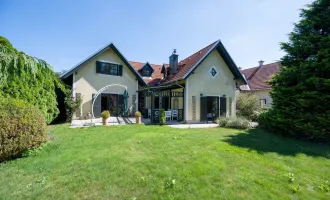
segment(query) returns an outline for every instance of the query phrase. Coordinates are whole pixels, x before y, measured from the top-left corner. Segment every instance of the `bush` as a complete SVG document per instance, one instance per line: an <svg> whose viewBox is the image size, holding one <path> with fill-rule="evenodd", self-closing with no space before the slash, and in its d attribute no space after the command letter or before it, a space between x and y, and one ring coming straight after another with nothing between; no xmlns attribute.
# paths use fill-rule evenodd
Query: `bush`
<svg viewBox="0 0 330 200"><path fill-rule="evenodd" d="M250 120L257 120L259 113L261 110L261 108L259 102L259 97L254 94L250 93L239 93L237 96L236 108L237 110L237 116L241 116Z"/></svg>
<svg viewBox="0 0 330 200"><path fill-rule="evenodd" d="M52 122L56 118L59 113L57 106L57 101L56 88L60 89L64 89L64 85L60 81L57 76L53 71L51 66L45 61L28 55L23 52L18 52L6 38L0 36L0 95L7 98L15 99L19 99L29 103L37 107L40 111L48 124Z"/></svg>
<svg viewBox="0 0 330 200"><path fill-rule="evenodd" d="M244 129L251 128L250 122L246 118L240 117L234 118L222 117L218 119L217 122L218 123L220 127L232 128L239 129Z"/></svg>
<svg viewBox="0 0 330 200"><path fill-rule="evenodd" d="M135 114L135 117L141 117L141 112L137 111Z"/></svg>
<svg viewBox="0 0 330 200"><path fill-rule="evenodd" d="M0 162L15 158L20 157L29 149L38 147L46 141L47 137L46 126L46 122L42 114L39 109L34 106L28 105L24 102L20 100L11 99L7 99L1 98L0 101Z"/></svg>
<svg viewBox="0 0 330 200"><path fill-rule="evenodd" d="M72 91L67 89L65 92L66 98L65 96L64 102L66 111L66 115L67 119L66 120L67 122L71 122L73 118L74 113L78 112L80 108L82 101L82 100L81 96L76 96L75 99L72 95Z"/></svg>
<svg viewBox="0 0 330 200"><path fill-rule="evenodd" d="M166 120L165 111L164 109L160 109L160 124L162 125L166 124Z"/></svg>
<svg viewBox="0 0 330 200"><path fill-rule="evenodd" d="M104 110L101 114L101 117L104 119L106 119L110 117L110 112L108 110Z"/></svg>

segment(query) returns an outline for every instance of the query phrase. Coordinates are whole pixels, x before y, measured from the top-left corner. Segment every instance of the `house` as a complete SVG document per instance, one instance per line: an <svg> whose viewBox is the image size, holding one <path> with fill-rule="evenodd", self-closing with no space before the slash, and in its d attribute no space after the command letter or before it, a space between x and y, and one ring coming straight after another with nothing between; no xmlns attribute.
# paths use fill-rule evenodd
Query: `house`
<svg viewBox="0 0 330 200"><path fill-rule="evenodd" d="M141 111L145 117L150 117L155 121L159 120L159 109L173 110L177 111L177 116L175 120L181 121L194 122L213 120L220 116L235 116L236 110L236 90L240 85L247 84L243 76L222 44L220 39L196 52L190 56L180 61L175 49L170 57L168 64L152 64L148 62L142 62L128 61L112 42L63 74L61 77L64 83L72 86L73 97L81 96L83 100L80 111L76 113L76 117L85 117L89 113L93 113L95 117L100 117L100 113L104 110L110 110L112 116L125 115L132 115L137 110Z"/></svg>
<svg viewBox="0 0 330 200"><path fill-rule="evenodd" d="M271 87L271 86L266 82L270 80L272 76L279 73L281 67L280 62L277 62L264 65L264 61L259 61L259 66L242 70L241 71L241 72L247 80L247 84L245 85L241 85L239 89L243 92L251 92L255 94L259 97L260 104L262 107L266 106L270 107L272 103L272 100L269 94Z"/></svg>

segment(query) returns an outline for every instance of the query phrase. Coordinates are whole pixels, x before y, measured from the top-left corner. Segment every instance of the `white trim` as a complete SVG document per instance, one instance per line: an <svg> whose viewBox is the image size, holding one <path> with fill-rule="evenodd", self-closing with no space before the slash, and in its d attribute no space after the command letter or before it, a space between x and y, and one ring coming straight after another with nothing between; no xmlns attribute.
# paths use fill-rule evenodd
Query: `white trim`
<svg viewBox="0 0 330 200"><path fill-rule="evenodd" d="M76 86L75 81L75 71L73 72L72 85L72 97L75 97L75 89L76 91L75 84Z"/></svg>
<svg viewBox="0 0 330 200"><path fill-rule="evenodd" d="M138 93L139 95L138 90L138 80L136 80L136 100L135 105L136 103L135 107L136 105L136 111L138 111L138 107L139 103L138 105L139 101L139 97Z"/></svg>
<svg viewBox="0 0 330 200"><path fill-rule="evenodd" d="M115 94L120 95L124 93L114 92L101 92L101 94Z"/></svg>
<svg viewBox="0 0 330 200"><path fill-rule="evenodd" d="M210 71L208 71L211 76L213 79L216 78L219 73L219 71L216 67L216 66L213 65L209 70ZM214 76L212 75L211 70L214 69L216 73Z"/></svg>
<svg viewBox="0 0 330 200"><path fill-rule="evenodd" d="M189 114L188 109L188 105L189 99L188 101L189 97L188 87L189 83L188 85L188 79L186 79L186 83L185 86L186 84L185 91L185 95L184 93L185 97L185 102L186 100L184 108L185 112L184 120L187 121L188 121L188 112Z"/></svg>
<svg viewBox="0 0 330 200"><path fill-rule="evenodd" d="M235 114L234 114L234 117L236 117L236 93L237 91L236 91L236 82L234 84L235 84L234 87L235 88L235 92L234 92L234 112ZM231 116L233 116L233 113L232 114ZM233 111L232 112L233 112Z"/></svg>
<svg viewBox="0 0 330 200"><path fill-rule="evenodd" d="M218 97L219 98L218 107L219 112L220 110L220 98L224 96L222 95L226 95L225 94L221 95L205 94L202 94L204 95L200 97ZM227 117L227 107L225 108L226 110L225 117ZM227 105L227 98L226 99L226 107ZM220 116L220 111L219 113L219 118ZM227 97L227 95L225 96Z"/></svg>
<svg viewBox="0 0 330 200"><path fill-rule="evenodd" d="M110 61L104 60L97 60L97 61L105 63L114 64L118 65L122 65L122 64Z"/></svg>
<svg viewBox="0 0 330 200"><path fill-rule="evenodd" d="M213 51L215 47L219 44L220 40L219 40L212 46L214 47L210 48L208 52L200 59L199 60L184 76L183 79L187 79L186 78L188 75L189 74L194 70L195 70L196 67L209 55L211 51Z"/></svg>
<svg viewBox="0 0 330 200"><path fill-rule="evenodd" d="M223 97L223 95L218 95L206 94L202 94L204 95L200 97Z"/></svg>
<svg viewBox="0 0 330 200"><path fill-rule="evenodd" d="M109 76L116 77L120 77L122 76L116 75L104 74L100 73L96 73L96 74L104 76Z"/></svg>

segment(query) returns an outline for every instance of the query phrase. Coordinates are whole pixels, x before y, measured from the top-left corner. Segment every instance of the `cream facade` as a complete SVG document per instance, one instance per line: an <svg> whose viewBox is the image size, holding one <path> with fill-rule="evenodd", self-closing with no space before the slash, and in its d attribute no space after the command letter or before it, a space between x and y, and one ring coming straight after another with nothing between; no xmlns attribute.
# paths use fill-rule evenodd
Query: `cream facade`
<svg viewBox="0 0 330 200"><path fill-rule="evenodd" d="M186 81L186 94L188 95L187 102L187 111L186 109L187 120L191 122L200 121L201 114L201 110L200 103L202 96L210 96L219 97L219 106L220 104L220 97L226 97L226 109L225 107L227 117L236 117L236 97L235 93L236 89L236 82L232 73L220 55L217 51L213 51L199 66L194 72ZM209 72L212 67L216 68L217 75L213 78Z"/></svg>
<svg viewBox="0 0 330 200"><path fill-rule="evenodd" d="M236 90L238 84L246 84L242 75L219 40L215 42L182 61L178 62L178 56L174 51L170 58L170 64L158 65L149 65L154 67L145 68L143 63L127 61L124 57L112 43L85 60L62 75L63 81L72 86L72 90L73 96L82 96L82 102L80 111L76 113L75 118L86 118L94 113L94 117L100 117L102 110L109 110L119 116L132 116L137 110L141 111L144 117L151 117L153 122L159 121L159 112L156 110L162 108L178 114L176 120L189 122L212 121L221 116L232 117L236 117ZM104 91L101 89L107 87Z"/></svg>
<svg viewBox="0 0 330 200"><path fill-rule="evenodd" d="M263 106L264 103L263 103L265 100L265 106L270 107L271 107L272 103L272 99L269 94L269 91L271 90L253 90L255 91L250 91L254 94L258 96L261 104Z"/></svg>

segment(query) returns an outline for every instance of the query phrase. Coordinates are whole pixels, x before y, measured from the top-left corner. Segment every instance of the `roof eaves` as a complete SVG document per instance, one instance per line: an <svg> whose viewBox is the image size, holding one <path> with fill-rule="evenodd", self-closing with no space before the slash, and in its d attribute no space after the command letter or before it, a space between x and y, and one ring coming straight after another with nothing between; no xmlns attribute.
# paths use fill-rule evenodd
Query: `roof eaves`
<svg viewBox="0 0 330 200"><path fill-rule="evenodd" d="M204 59L213 51L215 47L219 44L220 40L219 40L212 46L214 47L210 48L208 52L194 65L183 77L184 79L188 78L188 77L195 69L196 68L197 68Z"/></svg>
<svg viewBox="0 0 330 200"><path fill-rule="evenodd" d="M114 50L121 59L128 67L132 72L144 85L148 85L138 73L132 66L119 50L115 47L115 46L111 41L111 43L107 45L87 58L60 76L60 78L66 78L72 74L73 72L77 70L81 67L86 63L97 56L101 54L107 50L111 48Z"/></svg>
<svg viewBox="0 0 330 200"><path fill-rule="evenodd" d="M115 46L112 42L110 45L110 47L114 49L114 50L117 54L129 68L132 72L134 74L135 74L139 81L140 80L144 85L148 85L139 74L134 68L123 55Z"/></svg>
<svg viewBox="0 0 330 200"><path fill-rule="evenodd" d="M90 56L85 59L70 69L61 75L60 78L66 78L71 75L74 71L78 69L84 64L93 58L102 53L108 49L109 49L112 43L112 42L108 44L99 50L94 53Z"/></svg>
<svg viewBox="0 0 330 200"><path fill-rule="evenodd" d="M226 63L232 72L236 78L238 77L242 79L244 83L244 84L248 84L247 80L246 80L241 72L234 61L233 60L229 53L225 48L223 44L222 44L220 40L219 41L219 45L218 47L220 48L220 52L219 53L221 52L226 58L227 59L228 56L228 60L229 64L227 63ZM224 61L226 62L226 60Z"/></svg>

